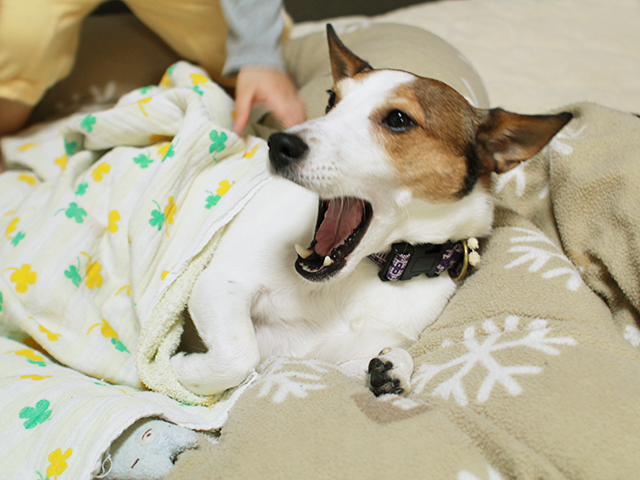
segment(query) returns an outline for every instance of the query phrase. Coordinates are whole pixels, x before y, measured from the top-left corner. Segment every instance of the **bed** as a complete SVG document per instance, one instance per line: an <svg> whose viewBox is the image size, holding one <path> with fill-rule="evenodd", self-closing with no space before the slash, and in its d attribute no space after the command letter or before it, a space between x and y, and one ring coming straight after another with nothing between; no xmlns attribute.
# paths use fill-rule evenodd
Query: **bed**
<svg viewBox="0 0 640 480"><path fill-rule="evenodd" d="M493 180L497 198L494 234L480 242L481 264L462 284L437 322L410 349L416 365L409 395L374 397L365 387L333 366L319 361L277 357L266 360L243 387L209 405L178 391L173 397L93 380L54 362L14 332L4 335L13 344L3 347L3 391L0 448L0 465L14 479L28 471L43 478L58 460L57 478L89 479L98 472L104 452L117 436L140 417L159 417L200 432L199 448L182 453L168 479L207 478L437 478L457 480L635 478L640 468L637 446L640 435L640 247L640 195L635 180L640 173L640 70L640 5L634 0L449 0L422 4L370 18L356 17L329 19L342 32L373 22L406 24L431 31L456 47L476 68L485 85L491 105L526 114L569 110L575 118L535 159ZM13 396L18 375L27 375L33 384L47 379L28 369L56 369L59 391L70 377L92 402L69 403L64 418L56 418L53 396L45 403L22 403ZM90 333L106 341L105 355L119 355L132 344L126 334L99 322ZM165 197L157 206L160 244L178 229L167 221L173 203ZM48 428L45 441L32 443L29 452L19 451L13 441L19 423L22 442L33 429ZM97 125L85 114L77 118L76 132L87 142L107 141L85 128ZM222 207L228 190L222 187L232 169L207 180L222 190L208 192ZM65 281L73 282L74 274L94 264L89 255L78 254L78 266L69 264ZM294 24L293 39L324 29L325 22ZM140 282L172 280L172 270L151 262L154 280L135 279ZM162 161L172 148L167 130L162 152L154 150L145 162ZM196 72L186 65L175 71L173 82L187 81ZM135 91L130 98L131 110L144 110L144 92ZM29 271L16 268L16 283L31 289ZM130 306L147 315L157 299L142 299L147 304ZM208 130L202 149L216 153L215 140ZM225 150L238 155L238 170L254 144L246 151ZM201 225L203 238L217 228L215 222ZM263 180L258 172L248 182L248 192ZM28 144L19 136L10 147L17 150ZM157 334L178 341L177 332L166 330ZM15 465L41 458L26 471ZM129 302L126 290L119 290L118 302ZM20 222L5 233L15 240ZM149 239L133 236L133 249ZM182 256L169 256L174 264L186 261ZM58 175L57 171L38 171L39 176ZM92 414L97 419L91 423L79 422ZM43 336L60 334L51 326ZM71 222L79 214L63 212ZM21 151L28 165L29 147ZM217 121L229 122L224 110ZM154 385L151 373L143 383ZM233 214L231 205L220 217Z"/></svg>

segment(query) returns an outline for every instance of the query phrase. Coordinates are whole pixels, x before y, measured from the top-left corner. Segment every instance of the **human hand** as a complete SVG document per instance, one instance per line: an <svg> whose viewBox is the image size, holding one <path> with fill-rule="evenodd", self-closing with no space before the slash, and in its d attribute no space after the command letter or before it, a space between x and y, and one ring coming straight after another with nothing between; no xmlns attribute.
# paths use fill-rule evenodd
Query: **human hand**
<svg viewBox="0 0 640 480"><path fill-rule="evenodd" d="M265 67L252 66L242 68L238 75L236 85L236 104L235 111L234 132L240 134L246 125L252 106L256 104L263 104L270 108L277 119L287 128L303 122L306 118L303 104L298 96L296 88L288 74L282 71Z"/></svg>

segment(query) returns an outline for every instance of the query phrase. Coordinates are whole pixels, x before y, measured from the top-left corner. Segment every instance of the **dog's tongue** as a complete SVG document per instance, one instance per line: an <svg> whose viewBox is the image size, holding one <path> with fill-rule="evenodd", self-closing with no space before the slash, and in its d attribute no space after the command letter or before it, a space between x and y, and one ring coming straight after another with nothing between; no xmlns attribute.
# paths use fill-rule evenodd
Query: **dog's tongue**
<svg viewBox="0 0 640 480"><path fill-rule="evenodd" d="M353 198L338 198L329 200L329 204L322 223L315 236L316 242L314 249L316 253L323 257L329 255L333 249L345 242L345 241L359 225L362 221L364 208L364 201Z"/></svg>

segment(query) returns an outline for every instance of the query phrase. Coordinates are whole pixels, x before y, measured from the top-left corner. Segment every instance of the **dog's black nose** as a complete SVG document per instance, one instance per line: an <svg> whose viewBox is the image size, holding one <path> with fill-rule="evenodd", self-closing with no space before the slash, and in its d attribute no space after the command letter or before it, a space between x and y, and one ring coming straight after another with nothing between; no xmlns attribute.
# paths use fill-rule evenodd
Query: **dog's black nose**
<svg viewBox="0 0 640 480"><path fill-rule="evenodd" d="M269 156L272 166L277 170L290 165L303 158L308 149L307 144L299 137L295 135L286 133L275 133L270 136L268 141L269 151Z"/></svg>

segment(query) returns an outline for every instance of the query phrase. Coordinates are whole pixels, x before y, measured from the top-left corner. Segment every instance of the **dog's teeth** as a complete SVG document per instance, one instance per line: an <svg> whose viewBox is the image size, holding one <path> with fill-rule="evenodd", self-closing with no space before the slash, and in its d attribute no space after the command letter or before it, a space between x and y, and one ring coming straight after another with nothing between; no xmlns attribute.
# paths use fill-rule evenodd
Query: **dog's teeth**
<svg viewBox="0 0 640 480"><path fill-rule="evenodd" d="M308 258L312 253L313 255L313 251L305 248L299 245L300 244L295 244L295 249L297 253L302 259Z"/></svg>
<svg viewBox="0 0 640 480"><path fill-rule="evenodd" d="M324 259L323 264L325 267L331 266L329 265L333 264L333 260L328 256L327 255Z"/></svg>

